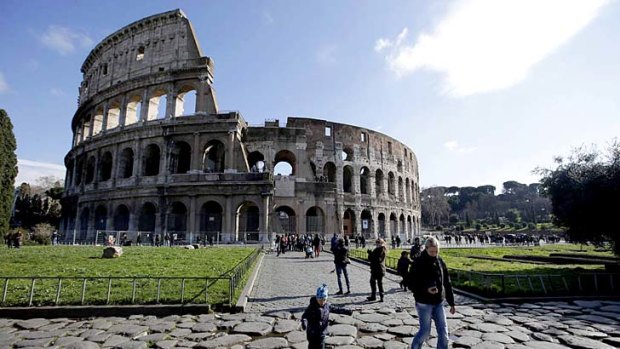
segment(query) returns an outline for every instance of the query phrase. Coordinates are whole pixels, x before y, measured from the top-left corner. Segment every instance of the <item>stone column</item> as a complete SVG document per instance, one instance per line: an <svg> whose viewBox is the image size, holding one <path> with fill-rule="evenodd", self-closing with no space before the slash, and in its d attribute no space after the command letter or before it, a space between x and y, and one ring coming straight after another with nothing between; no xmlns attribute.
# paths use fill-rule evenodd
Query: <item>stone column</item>
<svg viewBox="0 0 620 349"><path fill-rule="evenodd" d="M195 171L203 169L202 168L202 163L200 145L200 133L195 131L194 135L194 139L191 158L191 167L190 165L191 170Z"/></svg>
<svg viewBox="0 0 620 349"><path fill-rule="evenodd" d="M261 223L259 229L260 241L264 242L269 240L269 209L270 195L261 194L262 196L262 205L261 214L262 212Z"/></svg>
<svg viewBox="0 0 620 349"><path fill-rule="evenodd" d="M141 140L137 138L134 142L134 151L135 149L134 156L133 172L132 177L140 178L142 174L142 163L141 159L142 153Z"/></svg>
<svg viewBox="0 0 620 349"><path fill-rule="evenodd" d="M197 209L196 204L196 196L191 194L190 198L189 217L188 228L189 232L193 235L194 239L196 238L198 229L196 229L196 213Z"/></svg>
<svg viewBox="0 0 620 349"><path fill-rule="evenodd" d="M226 159L224 172L229 173L237 173L236 168L234 168L234 152L237 130L233 129L228 131L229 139Z"/></svg>
<svg viewBox="0 0 620 349"><path fill-rule="evenodd" d="M236 235L234 231L235 227L233 222L236 218L232 208L232 199L230 196L226 196L225 206L224 211L224 215L223 230L221 233L221 239L225 241L230 241L234 239L234 235ZM226 238L223 237L226 236Z"/></svg>
<svg viewBox="0 0 620 349"><path fill-rule="evenodd" d="M175 114L176 104L176 94L174 90L174 86L175 85L172 84L168 85L168 90L166 100L166 109L164 119L169 119L174 118Z"/></svg>
<svg viewBox="0 0 620 349"><path fill-rule="evenodd" d="M105 101L103 105L103 111L101 131L102 133L106 131L107 130L108 114L109 104L108 106L108 101Z"/></svg>
<svg viewBox="0 0 620 349"><path fill-rule="evenodd" d="M119 116L119 126L121 127L125 126L126 117L127 105L127 98L125 94L121 99L120 113Z"/></svg>
<svg viewBox="0 0 620 349"><path fill-rule="evenodd" d="M136 116L138 117L138 122L142 122L147 121L149 113L150 104L148 99L149 95L148 92L148 88L144 88L141 104L141 108L140 115Z"/></svg>

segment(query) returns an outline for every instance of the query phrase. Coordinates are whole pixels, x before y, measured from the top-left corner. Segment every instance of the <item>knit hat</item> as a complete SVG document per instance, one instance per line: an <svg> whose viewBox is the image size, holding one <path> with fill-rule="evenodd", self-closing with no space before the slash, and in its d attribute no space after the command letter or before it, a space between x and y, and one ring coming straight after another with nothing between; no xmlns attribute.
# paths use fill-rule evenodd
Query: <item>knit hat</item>
<svg viewBox="0 0 620 349"><path fill-rule="evenodd" d="M318 288L317 289L316 294L316 298L319 299L327 299L328 297L328 288L326 284L324 284Z"/></svg>

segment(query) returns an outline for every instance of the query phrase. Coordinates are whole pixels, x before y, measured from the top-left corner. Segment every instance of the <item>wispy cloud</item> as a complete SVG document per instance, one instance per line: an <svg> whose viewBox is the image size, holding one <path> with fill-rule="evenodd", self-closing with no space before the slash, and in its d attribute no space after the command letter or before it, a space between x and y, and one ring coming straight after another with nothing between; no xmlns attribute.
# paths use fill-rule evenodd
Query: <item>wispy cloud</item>
<svg viewBox="0 0 620 349"><path fill-rule="evenodd" d="M459 141L451 140L444 143L444 148L451 152L459 153L463 154L464 153L470 153L476 151L478 148L474 146L462 146L457 142Z"/></svg>
<svg viewBox="0 0 620 349"><path fill-rule="evenodd" d="M10 88L9 87L8 83L6 81L2 72L0 72L0 93L4 93L8 92Z"/></svg>
<svg viewBox="0 0 620 349"><path fill-rule="evenodd" d="M317 62L323 65L330 65L336 62L336 58L337 46L333 45L326 45L321 47L317 50L315 55Z"/></svg>
<svg viewBox="0 0 620 349"><path fill-rule="evenodd" d="M88 48L93 45L93 40L86 34L63 27L53 25L48 27L47 31L40 36L40 40L42 44L64 56L73 53L77 47Z"/></svg>
<svg viewBox="0 0 620 349"><path fill-rule="evenodd" d="M386 51L387 66L400 77L410 74L422 69L437 71L444 74L442 93L452 96L461 97L510 87L525 79L533 66L567 42L592 21L610 0L460 0L453 5L439 22L432 32L422 32L411 46L405 43L406 29L394 40L382 38L375 43L375 51L380 52Z"/></svg>
<svg viewBox="0 0 620 349"><path fill-rule="evenodd" d="M51 88L50 90L50 94L54 96L58 97L66 95L66 93L62 90L58 88Z"/></svg>
<svg viewBox="0 0 620 349"><path fill-rule="evenodd" d="M19 184L24 182L34 184L38 178L45 176L52 176L60 178L64 178L66 170L64 166L59 164L40 162L23 159L18 159L18 174L15 183Z"/></svg>

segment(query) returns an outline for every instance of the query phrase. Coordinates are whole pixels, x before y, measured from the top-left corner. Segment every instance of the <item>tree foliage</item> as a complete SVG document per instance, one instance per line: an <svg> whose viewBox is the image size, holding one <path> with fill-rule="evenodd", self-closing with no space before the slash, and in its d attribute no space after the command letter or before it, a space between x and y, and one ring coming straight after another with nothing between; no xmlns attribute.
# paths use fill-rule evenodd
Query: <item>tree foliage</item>
<svg viewBox="0 0 620 349"><path fill-rule="evenodd" d="M567 227L567 232L572 240L580 242L599 242L605 240L611 241L614 247L614 253L620 256L620 236L618 222L615 216L618 210L618 199L620 192L620 144L616 139L604 153L594 147L590 148L581 147L575 150L567 159L556 158L556 169L538 169L543 176L542 185L543 193L549 197L552 204L554 217L557 223Z"/></svg>
<svg viewBox="0 0 620 349"><path fill-rule="evenodd" d="M13 132L13 126L9 117L5 110L0 109L0 236L4 236L8 230L10 217L11 218L14 199L14 181L17 174L17 159L15 154L16 146L16 141Z"/></svg>
<svg viewBox="0 0 620 349"><path fill-rule="evenodd" d="M15 223L20 226L25 228L32 229L39 224L46 223L57 228L61 215L61 211L60 198L62 197L63 189L62 181L54 177L41 177L36 180L34 187L27 183L22 183L18 189L18 195L15 204Z"/></svg>

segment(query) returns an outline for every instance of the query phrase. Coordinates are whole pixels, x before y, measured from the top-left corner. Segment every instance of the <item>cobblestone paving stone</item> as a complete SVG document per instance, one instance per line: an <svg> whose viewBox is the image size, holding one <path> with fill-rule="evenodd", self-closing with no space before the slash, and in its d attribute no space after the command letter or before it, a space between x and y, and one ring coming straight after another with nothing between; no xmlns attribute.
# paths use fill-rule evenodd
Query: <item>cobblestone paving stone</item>
<svg viewBox="0 0 620 349"><path fill-rule="evenodd" d="M300 253L288 253L284 256L266 255L252 295L248 313L239 314L211 314L158 317L152 316L109 317L78 319L32 319L28 320L0 319L0 348L122 348L236 348L307 348L305 334L300 330L299 316L318 284L327 283L330 287L332 303L354 310L352 316L332 314L328 347L341 348L372 348L399 349L408 348L417 329L417 318L411 293L398 290L398 277L391 275L387 276L385 302L366 302L365 297L369 295L368 267L354 262L349 268L352 285L352 295L333 296L337 288L331 255L326 254L318 259L304 259ZM457 297L457 314L449 316L451 347L517 349L534 348L547 349L574 348L603 349L620 347L620 302L605 301L544 302L520 304L483 304L464 297ZM436 334L434 329L426 347L436 347Z"/></svg>

